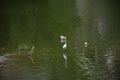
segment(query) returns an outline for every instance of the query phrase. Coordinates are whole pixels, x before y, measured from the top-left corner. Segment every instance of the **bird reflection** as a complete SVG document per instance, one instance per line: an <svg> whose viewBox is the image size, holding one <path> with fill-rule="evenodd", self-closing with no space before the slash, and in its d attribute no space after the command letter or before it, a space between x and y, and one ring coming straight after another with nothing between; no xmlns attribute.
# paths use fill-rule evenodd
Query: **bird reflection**
<svg viewBox="0 0 120 80"><path fill-rule="evenodd" d="M33 64L35 63L33 57L32 56L28 56Z"/></svg>
<svg viewBox="0 0 120 80"><path fill-rule="evenodd" d="M67 68L67 56L64 52L63 55L63 57L65 61L65 68Z"/></svg>

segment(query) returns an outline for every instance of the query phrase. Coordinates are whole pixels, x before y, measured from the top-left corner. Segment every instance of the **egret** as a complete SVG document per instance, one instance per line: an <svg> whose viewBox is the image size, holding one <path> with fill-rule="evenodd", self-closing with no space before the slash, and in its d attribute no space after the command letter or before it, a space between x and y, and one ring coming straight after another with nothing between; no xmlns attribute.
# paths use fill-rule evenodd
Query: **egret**
<svg viewBox="0 0 120 80"><path fill-rule="evenodd" d="M28 52L28 57L29 57L32 63L34 63L34 60L32 56L34 48L35 48L33 45L32 47L29 53Z"/></svg>
<svg viewBox="0 0 120 80"><path fill-rule="evenodd" d="M87 42L84 42L85 46L86 48L88 44Z"/></svg>
<svg viewBox="0 0 120 80"><path fill-rule="evenodd" d="M61 37L61 43L64 43L63 48L63 49L67 49L67 47L66 36L62 36L61 34L60 39Z"/></svg>
<svg viewBox="0 0 120 80"><path fill-rule="evenodd" d="M32 56L33 51L35 47L33 45L31 49L31 50L28 54L28 56Z"/></svg>

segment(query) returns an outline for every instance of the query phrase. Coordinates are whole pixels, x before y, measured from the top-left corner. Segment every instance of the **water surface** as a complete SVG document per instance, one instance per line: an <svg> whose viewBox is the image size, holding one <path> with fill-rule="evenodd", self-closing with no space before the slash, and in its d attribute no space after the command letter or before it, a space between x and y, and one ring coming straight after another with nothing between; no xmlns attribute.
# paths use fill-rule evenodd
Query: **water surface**
<svg viewBox="0 0 120 80"><path fill-rule="evenodd" d="M120 32L119 23L120 19L119 13L120 13L118 8L119 6L117 1L109 0L111 1L105 0L107 1L101 0L62 0L28 0L20 0L22 1L14 0L9 1L7 0L0 0L0 23L1 21L0 28L0 55L9 54L8 60L6 60L4 64L0 64L0 79L3 80L120 80L119 74L120 56L119 51L120 53L120 37L119 39ZM66 36L67 44L68 48L64 50L62 47L64 43L60 43L60 35ZM32 56L28 56L32 46L35 46ZM67 55L67 60L65 60L63 54ZM87 42L87 47L85 46L85 42Z"/></svg>

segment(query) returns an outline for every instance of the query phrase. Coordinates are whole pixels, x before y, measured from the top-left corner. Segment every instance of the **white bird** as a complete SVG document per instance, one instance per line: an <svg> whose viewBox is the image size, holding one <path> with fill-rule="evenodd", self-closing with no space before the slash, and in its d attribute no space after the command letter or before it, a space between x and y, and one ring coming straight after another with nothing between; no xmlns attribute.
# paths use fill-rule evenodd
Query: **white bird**
<svg viewBox="0 0 120 80"><path fill-rule="evenodd" d="M88 44L87 42L84 42L85 46L86 48Z"/></svg>
<svg viewBox="0 0 120 80"><path fill-rule="evenodd" d="M66 36L62 36L61 34L60 39L61 37L61 43L64 43L63 48L63 49L67 49L67 47Z"/></svg>
<svg viewBox="0 0 120 80"><path fill-rule="evenodd" d="M28 56L32 56L33 51L35 47L33 45L31 49L31 50L28 54Z"/></svg>

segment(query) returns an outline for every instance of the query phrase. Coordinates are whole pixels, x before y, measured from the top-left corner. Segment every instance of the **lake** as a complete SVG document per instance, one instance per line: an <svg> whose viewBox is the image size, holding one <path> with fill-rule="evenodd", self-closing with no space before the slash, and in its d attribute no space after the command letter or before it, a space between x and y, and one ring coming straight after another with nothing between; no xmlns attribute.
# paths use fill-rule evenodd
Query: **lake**
<svg viewBox="0 0 120 80"><path fill-rule="evenodd" d="M120 26L119 22L120 20L119 1L115 0L9 0L1 0L0 3L0 80L120 80L120 71L119 73L120 67ZM59 36L63 36L63 41L61 44L61 37ZM65 48L62 47L66 44L67 47ZM35 47L32 49L33 45Z"/></svg>

